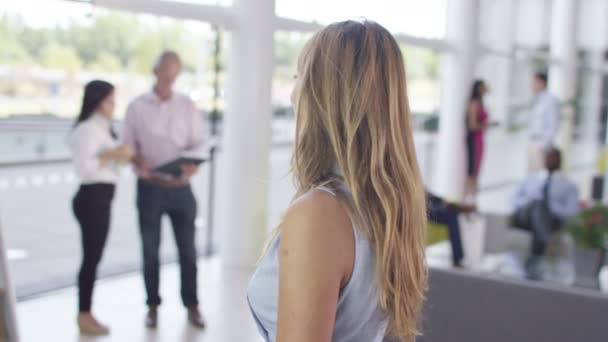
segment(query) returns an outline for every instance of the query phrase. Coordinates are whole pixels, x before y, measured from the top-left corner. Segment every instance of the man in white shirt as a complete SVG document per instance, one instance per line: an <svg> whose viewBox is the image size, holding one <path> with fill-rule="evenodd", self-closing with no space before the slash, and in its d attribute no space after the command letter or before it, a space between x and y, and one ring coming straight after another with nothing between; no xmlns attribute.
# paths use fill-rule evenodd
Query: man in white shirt
<svg viewBox="0 0 608 342"><path fill-rule="evenodd" d="M159 174L153 169L181 156L186 151L199 150L205 144L206 136L204 132L202 116L188 96L173 91L173 85L181 70L182 65L179 57L174 51L165 51L159 57L154 70L156 81L153 89L133 100L128 108L124 128L124 142L134 149L137 177L137 203L143 251L144 277L147 294L148 313L146 317L146 325L150 328L156 328L158 319L157 309L161 302L159 290L159 249L161 237L161 220L164 215L168 215L172 224L179 256L181 279L181 293L183 304L188 308L188 319L197 328L205 328L205 323L199 309L197 278L197 254L195 242L195 221L197 214L197 203L190 185L190 179L197 171L197 165L183 165L181 177L173 177Z"/></svg>
<svg viewBox="0 0 608 342"><path fill-rule="evenodd" d="M547 91L547 75L543 73L536 73L533 78L532 87L535 94L535 98L530 117L529 128L528 161L528 172L533 173L542 170L544 165L544 154L547 149L554 146L556 137L559 130L560 122L560 105L558 99Z"/></svg>

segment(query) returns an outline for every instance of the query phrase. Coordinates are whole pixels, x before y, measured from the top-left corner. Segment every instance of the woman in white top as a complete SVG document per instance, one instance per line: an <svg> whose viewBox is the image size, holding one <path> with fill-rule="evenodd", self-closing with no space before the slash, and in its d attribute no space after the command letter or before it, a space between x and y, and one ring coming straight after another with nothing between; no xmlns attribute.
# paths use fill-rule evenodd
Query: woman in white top
<svg viewBox="0 0 608 342"><path fill-rule="evenodd" d="M110 221L111 205L118 176L118 164L129 162L133 154L127 146L120 146L112 129L111 122L114 109L114 87L110 83L98 80L93 80L86 85L83 100L82 109L77 120L71 136L71 144L76 172L81 182L79 189L73 200L73 211L80 225L82 241L83 259L78 277L79 297L79 308L78 323L81 333L88 335L105 335L109 333L109 329L97 321L91 313L91 301L97 266L101 258L108 234Z"/></svg>

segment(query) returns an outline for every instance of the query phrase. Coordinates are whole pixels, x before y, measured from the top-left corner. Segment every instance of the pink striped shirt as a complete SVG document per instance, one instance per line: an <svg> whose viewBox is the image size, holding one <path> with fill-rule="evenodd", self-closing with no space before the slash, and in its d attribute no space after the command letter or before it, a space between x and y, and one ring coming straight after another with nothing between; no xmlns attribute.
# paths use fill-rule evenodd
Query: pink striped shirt
<svg viewBox="0 0 608 342"><path fill-rule="evenodd" d="M140 96L133 100L128 107L123 130L123 137L124 143L132 146L137 156L141 157L151 168L156 167L177 158L184 152L202 149L206 139L204 131L202 114L196 109L192 100L186 95L175 93L167 100L162 100L152 91Z"/></svg>

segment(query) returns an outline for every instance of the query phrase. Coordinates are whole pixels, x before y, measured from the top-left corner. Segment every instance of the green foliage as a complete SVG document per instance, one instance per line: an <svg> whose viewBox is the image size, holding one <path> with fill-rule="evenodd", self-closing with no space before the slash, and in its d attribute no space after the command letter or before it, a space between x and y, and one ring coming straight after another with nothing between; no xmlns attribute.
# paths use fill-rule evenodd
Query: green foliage
<svg viewBox="0 0 608 342"><path fill-rule="evenodd" d="M19 32L15 34L17 35L20 43L27 52L32 58L39 58L42 54L43 49L48 43L53 41L52 35L52 31L48 29L44 28L36 28L36 29L25 26L21 26Z"/></svg>
<svg viewBox="0 0 608 342"><path fill-rule="evenodd" d="M37 63L43 66L73 72L86 67L101 72L115 72L123 70L132 70L136 72L146 74L150 73L157 55L164 49L172 49L179 52L183 60L185 70L194 71L202 57L200 47L207 43L204 39L204 35L187 29L184 22L174 20L145 18L129 14L103 13L86 20L72 19L65 24L51 28L28 27L19 16L0 16L0 63L11 65L29 65Z"/></svg>
<svg viewBox="0 0 608 342"><path fill-rule="evenodd" d="M26 49L20 42L17 36L17 31L14 26L18 25L19 21L18 19L12 19L5 16L0 18L0 62L1 62L13 65L18 65L29 64L30 57Z"/></svg>
<svg viewBox="0 0 608 342"><path fill-rule="evenodd" d="M277 67L295 68L298 56L301 50L304 46L309 37L309 35L299 33L279 32L275 34L275 60Z"/></svg>
<svg viewBox="0 0 608 342"><path fill-rule="evenodd" d="M446 226L437 224L428 221L427 230L427 237L426 246L430 246L440 242L448 240L448 231Z"/></svg>
<svg viewBox="0 0 608 342"><path fill-rule="evenodd" d="M122 64L120 60L114 55L108 52L101 52L92 63L89 64L89 68L96 71L102 71L117 72L122 69Z"/></svg>
<svg viewBox="0 0 608 342"><path fill-rule="evenodd" d="M583 248L595 249L606 248L606 244L608 241L608 207L601 205L596 205L582 211L580 214L567 223L567 229L571 234L578 245Z"/></svg>
<svg viewBox="0 0 608 342"><path fill-rule="evenodd" d="M190 71L196 70L200 63L207 61L213 65L213 41L203 33L190 31L184 21L112 12L101 12L88 19L75 18L59 26L50 28L28 27L19 16L0 16L0 63L11 65L31 65L37 63L71 72L85 68L90 68L97 71L113 72L128 70L143 74L149 74L157 55L164 49L172 49L179 52L183 60L185 70ZM301 33L277 32L275 36L275 54L278 73L288 78L293 74L298 55L310 35ZM438 65L438 55L431 50L408 46L401 46L406 64L409 79L436 79ZM64 57L68 59L61 62L60 57Z"/></svg>
<svg viewBox="0 0 608 342"><path fill-rule="evenodd" d="M42 52L41 60L43 65L48 68L61 69L71 73L78 71L82 68L82 63L77 51L74 47L55 44L51 44L46 46Z"/></svg>
<svg viewBox="0 0 608 342"><path fill-rule="evenodd" d="M133 15L117 14L98 16L90 30L90 36L81 40L87 41L92 45L90 51L91 55L98 55L101 51L106 51L112 54L118 58L123 66L127 66L130 60L136 51L135 48L135 42L139 39L138 32L138 28L139 24L137 20ZM95 36L95 40L90 38Z"/></svg>
<svg viewBox="0 0 608 342"><path fill-rule="evenodd" d="M401 49L406 68L407 76L409 80L426 79L434 79L438 77L439 61L439 57L437 53L431 50L423 48L401 45Z"/></svg>
<svg viewBox="0 0 608 342"><path fill-rule="evenodd" d="M138 42L136 48L136 53L131 62L131 67L133 67L136 72L143 74L149 73L152 71L154 63L159 51L161 50L161 42L159 37L150 35L142 38Z"/></svg>

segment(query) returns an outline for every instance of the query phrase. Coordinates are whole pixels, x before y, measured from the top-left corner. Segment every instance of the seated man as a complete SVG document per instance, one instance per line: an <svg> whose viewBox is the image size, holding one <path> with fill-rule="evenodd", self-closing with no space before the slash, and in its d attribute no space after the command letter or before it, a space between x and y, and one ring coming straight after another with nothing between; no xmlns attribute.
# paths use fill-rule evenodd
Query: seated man
<svg viewBox="0 0 608 342"><path fill-rule="evenodd" d="M464 258L458 216L461 213L469 213L475 211L475 207L457 204L449 203L443 199L427 191L428 216L430 221L433 222L446 225L448 229L449 237L452 250L452 260L454 267L463 267L462 262Z"/></svg>
<svg viewBox="0 0 608 342"><path fill-rule="evenodd" d="M545 154L545 170L524 179L517 189L513 198L514 215L513 213L513 224L518 228L530 231L532 235L531 256L526 263L526 271L530 279L539 279L540 276L537 269L540 258L544 255L547 244L555 232L559 230L567 220L578 213L578 200L579 192L576 185L560 172L561 166L561 152L555 148L550 148Z"/></svg>

